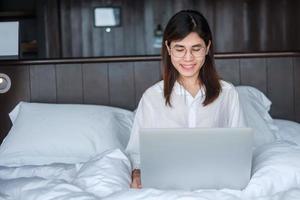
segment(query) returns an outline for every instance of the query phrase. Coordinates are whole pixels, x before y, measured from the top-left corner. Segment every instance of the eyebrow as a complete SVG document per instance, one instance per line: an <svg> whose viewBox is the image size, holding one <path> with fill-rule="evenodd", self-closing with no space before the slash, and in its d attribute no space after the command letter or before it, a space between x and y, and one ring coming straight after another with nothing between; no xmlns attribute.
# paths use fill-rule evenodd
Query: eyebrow
<svg viewBox="0 0 300 200"><path fill-rule="evenodd" d="M192 48L195 47L203 47L203 45L201 44L196 44L192 46ZM185 48L185 46L184 45L176 44L175 43L174 47L181 47Z"/></svg>

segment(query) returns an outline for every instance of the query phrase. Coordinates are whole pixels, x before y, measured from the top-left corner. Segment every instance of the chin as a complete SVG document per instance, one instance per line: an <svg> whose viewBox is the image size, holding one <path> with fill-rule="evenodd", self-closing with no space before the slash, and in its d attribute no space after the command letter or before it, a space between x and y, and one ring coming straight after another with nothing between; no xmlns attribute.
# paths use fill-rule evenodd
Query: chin
<svg viewBox="0 0 300 200"><path fill-rule="evenodd" d="M180 73L181 76L185 78L194 78L196 75L196 73Z"/></svg>

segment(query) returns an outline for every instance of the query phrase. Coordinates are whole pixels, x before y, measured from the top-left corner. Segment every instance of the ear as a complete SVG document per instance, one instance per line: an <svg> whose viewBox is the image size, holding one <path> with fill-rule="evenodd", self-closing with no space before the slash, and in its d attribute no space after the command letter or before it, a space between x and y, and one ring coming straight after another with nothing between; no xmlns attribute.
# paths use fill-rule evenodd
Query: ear
<svg viewBox="0 0 300 200"><path fill-rule="evenodd" d="M206 50L206 56L209 52L209 51L211 44L211 40L209 40Z"/></svg>
<svg viewBox="0 0 300 200"><path fill-rule="evenodd" d="M168 44L167 39L165 42L165 45L168 51L168 54L171 55L171 52L169 47Z"/></svg>

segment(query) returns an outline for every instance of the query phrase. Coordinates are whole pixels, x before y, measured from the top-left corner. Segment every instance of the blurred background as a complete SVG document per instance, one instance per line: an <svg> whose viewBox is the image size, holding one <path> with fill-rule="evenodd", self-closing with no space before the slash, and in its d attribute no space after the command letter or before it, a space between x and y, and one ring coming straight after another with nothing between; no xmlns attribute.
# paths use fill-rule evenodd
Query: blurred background
<svg viewBox="0 0 300 200"><path fill-rule="evenodd" d="M183 9L194 9L202 12L210 24L214 37L216 53L241 52L247 52L300 51L300 0L163 0L43 0L0 0L0 21L19 21L19 27L20 59L62 58L140 55L156 55L160 54L162 34L168 20L176 12ZM113 18L119 22L113 25L109 25L109 16L101 12L99 16L95 16L95 9L106 10L102 8L110 8L113 14ZM97 19L104 26L97 26Z"/></svg>

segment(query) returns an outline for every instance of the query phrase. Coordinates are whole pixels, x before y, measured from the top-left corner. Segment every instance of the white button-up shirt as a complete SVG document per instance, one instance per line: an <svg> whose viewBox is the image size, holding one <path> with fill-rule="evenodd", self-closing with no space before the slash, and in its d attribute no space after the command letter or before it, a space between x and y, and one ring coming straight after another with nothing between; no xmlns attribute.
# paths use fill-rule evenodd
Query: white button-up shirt
<svg viewBox="0 0 300 200"><path fill-rule="evenodd" d="M194 97L181 85L177 82L175 82L171 96L171 103L172 107L166 106L163 91L163 82L162 80L145 91L139 103L136 113L129 142L126 151L130 158L134 169L139 169L140 162L139 143L139 128L184 128L188 127L192 128L197 127L245 127L243 113L241 109L237 92L233 85L224 81L220 81L222 90L218 98L210 104L203 106L202 103L205 98L205 91L202 86L201 88L195 97Z"/></svg>

